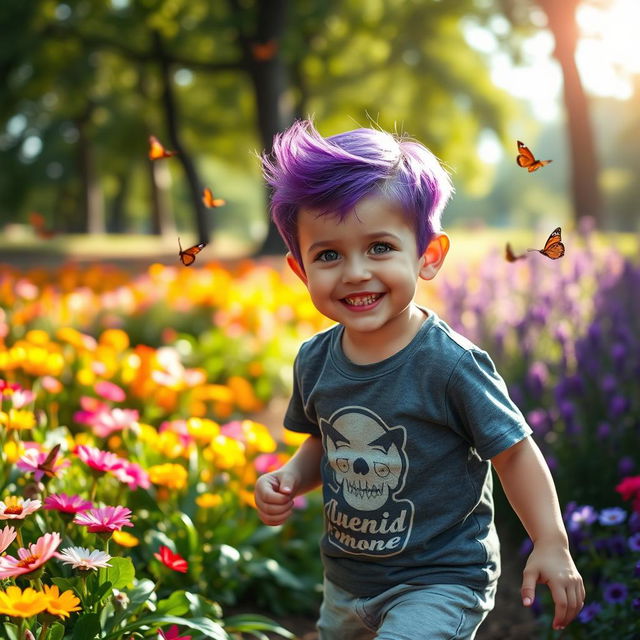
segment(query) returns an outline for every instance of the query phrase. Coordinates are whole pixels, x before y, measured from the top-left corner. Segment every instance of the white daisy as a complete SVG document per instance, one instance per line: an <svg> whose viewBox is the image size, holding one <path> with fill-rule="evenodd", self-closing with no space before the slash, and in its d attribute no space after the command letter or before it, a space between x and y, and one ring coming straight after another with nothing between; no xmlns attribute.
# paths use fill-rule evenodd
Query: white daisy
<svg viewBox="0 0 640 640"><path fill-rule="evenodd" d="M56 554L58 559L65 564L70 564L73 568L77 568L84 571L95 570L111 566L108 561L112 558L110 555L102 551L96 550L91 551L82 547L70 547L62 550L62 552Z"/></svg>

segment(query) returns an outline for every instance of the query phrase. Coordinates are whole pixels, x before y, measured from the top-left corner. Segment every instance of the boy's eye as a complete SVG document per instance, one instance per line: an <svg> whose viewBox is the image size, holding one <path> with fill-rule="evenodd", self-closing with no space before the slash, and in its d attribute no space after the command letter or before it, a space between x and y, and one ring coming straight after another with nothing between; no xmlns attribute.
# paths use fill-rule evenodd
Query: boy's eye
<svg viewBox="0 0 640 640"><path fill-rule="evenodd" d="M317 261L325 262L329 262L337 260L339 256L338 252L334 250L324 250L317 255L316 258Z"/></svg>
<svg viewBox="0 0 640 640"><path fill-rule="evenodd" d="M389 244L385 242L377 242L372 245L370 250L372 254L380 255L388 252L393 250L393 247Z"/></svg>

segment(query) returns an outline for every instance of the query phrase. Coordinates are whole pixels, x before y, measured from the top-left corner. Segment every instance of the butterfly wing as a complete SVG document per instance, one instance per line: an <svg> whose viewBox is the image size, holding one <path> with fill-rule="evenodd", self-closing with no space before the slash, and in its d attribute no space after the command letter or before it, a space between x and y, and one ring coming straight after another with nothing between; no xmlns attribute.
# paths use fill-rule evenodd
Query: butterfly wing
<svg viewBox="0 0 640 640"><path fill-rule="evenodd" d="M209 208L215 208L226 204L226 200L219 198L214 198L213 194L210 188L206 187L204 190L202 200L205 205Z"/></svg>
<svg viewBox="0 0 640 640"><path fill-rule="evenodd" d="M509 262L514 262L518 260L522 259L526 256L522 254L520 255L515 255L509 242L507 241L505 251L505 259Z"/></svg>
<svg viewBox="0 0 640 640"><path fill-rule="evenodd" d="M518 140L517 142L518 150L518 154L516 160L518 166L523 167L529 167L536 161L532 153L526 145Z"/></svg>
<svg viewBox="0 0 640 640"><path fill-rule="evenodd" d="M552 160L537 160L529 148L520 141L517 141L518 149L518 153L516 160L518 166L525 168L531 173L552 162Z"/></svg>
<svg viewBox="0 0 640 640"><path fill-rule="evenodd" d="M154 160L175 156L177 152L173 151L169 151L165 149L165 148L155 136L151 135L149 137L149 142L150 146L149 151L149 159Z"/></svg>
<svg viewBox="0 0 640 640"><path fill-rule="evenodd" d="M539 252L551 259L557 259L563 256L565 252L565 247L561 240L561 228L557 227L550 235L545 244L544 248Z"/></svg>
<svg viewBox="0 0 640 640"><path fill-rule="evenodd" d="M182 250L179 238L179 257L182 263L186 266L190 266L195 262L196 256L208 243L203 242L193 246L185 250Z"/></svg>

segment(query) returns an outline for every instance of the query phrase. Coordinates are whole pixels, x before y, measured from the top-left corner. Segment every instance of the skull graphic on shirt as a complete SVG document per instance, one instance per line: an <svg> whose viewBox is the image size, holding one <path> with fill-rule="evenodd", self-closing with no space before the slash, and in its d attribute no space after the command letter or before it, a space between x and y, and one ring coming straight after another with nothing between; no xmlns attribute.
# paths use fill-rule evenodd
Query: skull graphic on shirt
<svg viewBox="0 0 640 640"><path fill-rule="evenodd" d="M404 450L406 435L404 427L398 426L389 428L379 416L365 407L344 407L332 415L330 419L320 421L328 462L333 472L332 488L337 493L341 491L344 499L349 506L362 511L372 511L382 508L396 491L402 488L407 469L406 456Z"/></svg>

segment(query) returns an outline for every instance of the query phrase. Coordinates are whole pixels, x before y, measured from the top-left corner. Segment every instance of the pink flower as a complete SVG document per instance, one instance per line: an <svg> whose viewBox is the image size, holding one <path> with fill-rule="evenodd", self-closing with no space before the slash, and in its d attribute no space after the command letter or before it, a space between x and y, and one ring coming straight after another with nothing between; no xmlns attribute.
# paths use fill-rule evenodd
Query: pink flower
<svg viewBox="0 0 640 640"><path fill-rule="evenodd" d="M99 533L112 532L120 529L124 526L134 526L130 521L131 510L122 506L107 506L105 507L95 508L83 513L76 515L73 521L76 524L87 527L88 531L92 533Z"/></svg>
<svg viewBox="0 0 640 640"><path fill-rule="evenodd" d="M115 408L108 411L99 412L94 415L89 424L92 428L93 433L97 436L103 438L109 437L112 433L124 430L133 427L138 421L140 413L136 410Z"/></svg>
<svg viewBox="0 0 640 640"><path fill-rule="evenodd" d="M151 485L148 473L139 464L122 459L122 464L119 468L112 470L112 474L120 481L127 484L132 491L139 487L146 489L148 489Z"/></svg>
<svg viewBox="0 0 640 640"><path fill-rule="evenodd" d="M0 532L0 554L6 550L16 537L17 534L15 529L7 524Z"/></svg>
<svg viewBox="0 0 640 640"><path fill-rule="evenodd" d="M115 402L121 402L125 400L126 394L122 388L112 382L106 381L101 381L95 384L94 388L97 394L106 399Z"/></svg>
<svg viewBox="0 0 640 640"><path fill-rule="evenodd" d="M74 514L93 508L92 502L85 500L77 495L70 496L64 493L52 494L45 498L44 508L48 510L56 510L63 513Z"/></svg>
<svg viewBox="0 0 640 640"><path fill-rule="evenodd" d="M177 625L171 625L166 632L159 628L157 630L159 636L158 640L191 640L192 636L191 635L183 636L179 635L180 633L179 629Z"/></svg>
<svg viewBox="0 0 640 640"><path fill-rule="evenodd" d="M22 470L33 472L35 481L40 481L45 474L49 477L58 477L58 473L70 465L70 461L58 457L58 451L44 452L34 448L29 448L21 458L17 461L17 467Z"/></svg>
<svg viewBox="0 0 640 640"><path fill-rule="evenodd" d="M27 516L30 515L41 508L42 504L40 500L23 499L22 497L14 496L8 496L4 501L0 501L0 520L5 520L9 519L22 520Z"/></svg>
<svg viewBox="0 0 640 640"><path fill-rule="evenodd" d="M42 536L34 543L25 548L18 549L18 558L8 555L0 556L0 578L14 578L18 576L30 573L42 566L52 557L61 541L60 533L55 532L53 533L47 533Z"/></svg>
<svg viewBox="0 0 640 640"><path fill-rule="evenodd" d="M33 391L25 389L17 389L11 396L11 403L14 409L20 409L24 407L33 402L35 398L35 394Z"/></svg>
<svg viewBox="0 0 640 640"><path fill-rule="evenodd" d="M86 464L94 470L105 473L118 468L122 465L122 458L111 452L101 450L95 447L84 445L78 445L75 450L75 454Z"/></svg>

